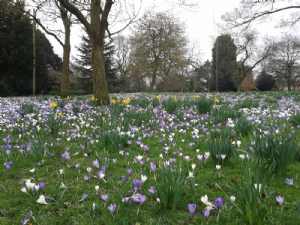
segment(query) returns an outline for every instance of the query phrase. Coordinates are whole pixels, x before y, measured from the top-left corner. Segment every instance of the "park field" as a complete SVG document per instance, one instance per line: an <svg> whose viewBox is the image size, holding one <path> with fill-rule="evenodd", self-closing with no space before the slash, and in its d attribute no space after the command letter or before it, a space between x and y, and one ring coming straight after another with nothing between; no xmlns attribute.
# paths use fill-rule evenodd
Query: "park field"
<svg viewBox="0 0 300 225"><path fill-rule="evenodd" d="M111 104L107 106L95 106L94 96L70 96L67 100L54 96L20 97L0 98L0 224L134 224L299 224L300 204L299 176L300 172L300 147L299 143L300 121L300 92L242 92L238 93L172 93L150 94L142 93L110 94Z"/></svg>

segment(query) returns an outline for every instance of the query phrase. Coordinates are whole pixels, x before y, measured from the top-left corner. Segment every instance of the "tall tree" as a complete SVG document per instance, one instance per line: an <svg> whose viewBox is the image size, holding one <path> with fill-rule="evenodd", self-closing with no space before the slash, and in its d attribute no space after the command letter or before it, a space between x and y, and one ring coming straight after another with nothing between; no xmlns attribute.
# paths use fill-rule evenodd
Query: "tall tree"
<svg viewBox="0 0 300 225"><path fill-rule="evenodd" d="M82 35L82 40L81 44L77 47L76 47L79 52L79 58L76 58L75 61L76 62L75 69L80 72L83 78L78 78L81 80L85 80L85 82L81 82L81 84L87 83L86 84L84 84L88 86L82 87L86 90L93 91L93 82L89 79L92 78L91 50L91 44L89 39L87 35ZM106 73L105 73L108 84L108 88L110 92L116 92L117 79L116 76L116 70L114 67L114 61L113 57L114 53L114 45L112 44L112 40L108 40L108 38L107 38L104 44L104 49L105 69Z"/></svg>
<svg viewBox="0 0 300 225"><path fill-rule="evenodd" d="M284 79L288 89L288 91L291 91L292 83L296 81L299 77L299 74L296 72L300 65L300 40L298 37L286 34L281 37L281 39L275 43L272 53L271 53L266 66L267 71L277 77L275 78L280 80Z"/></svg>
<svg viewBox="0 0 300 225"><path fill-rule="evenodd" d="M165 91L168 91L168 75L173 68L180 67L187 62L184 57L187 51L186 47L187 43L187 40L185 36L185 26L170 12L160 12L156 13L152 11L147 11L139 22L135 25L135 29L132 36L130 37L131 53L130 57L133 65L140 67L151 79L149 90L149 92L152 92L156 81L156 77L160 72L165 84ZM142 59L143 63L135 63L141 60Z"/></svg>
<svg viewBox="0 0 300 225"><path fill-rule="evenodd" d="M128 72L129 60L130 48L128 44L128 39L121 35L114 38L115 48L115 58L116 68L116 72L119 78L119 82L121 90L122 93L126 92L126 88L128 79L129 71Z"/></svg>
<svg viewBox="0 0 300 225"><path fill-rule="evenodd" d="M244 80L251 71L268 57L272 48L273 48L273 44L270 42L266 41L264 45L258 47L256 43L257 36L257 32L249 29L243 32L242 32L240 36L236 38L237 46L237 58L239 58L238 62L236 64L237 75L236 82L237 91L241 91L241 86ZM260 52L257 51L257 49L260 49Z"/></svg>
<svg viewBox="0 0 300 225"><path fill-rule="evenodd" d="M211 91L216 90L216 81L218 84L218 91L235 91L236 89L235 85L236 75L236 54L237 48L235 45L233 40L230 35L226 34L217 37L212 50L212 57L213 55L212 64L212 78L210 83L210 87Z"/></svg>
<svg viewBox="0 0 300 225"><path fill-rule="evenodd" d="M20 10L19 9L25 6L19 3L9 2L9 5L2 5L6 2L0 2L0 40L1 38L0 47L0 69L1 73L0 82L0 96L6 96L14 94L21 95L30 95L32 92L32 63L33 59L32 40L32 26L29 17ZM47 81L48 75L47 66L48 64L55 68L61 68L61 59L53 53L53 48L43 33L38 30L36 37L37 41L36 42L37 47L36 50L36 61L37 93L41 93L41 91L47 91ZM1 10L8 6L11 10L9 11Z"/></svg>

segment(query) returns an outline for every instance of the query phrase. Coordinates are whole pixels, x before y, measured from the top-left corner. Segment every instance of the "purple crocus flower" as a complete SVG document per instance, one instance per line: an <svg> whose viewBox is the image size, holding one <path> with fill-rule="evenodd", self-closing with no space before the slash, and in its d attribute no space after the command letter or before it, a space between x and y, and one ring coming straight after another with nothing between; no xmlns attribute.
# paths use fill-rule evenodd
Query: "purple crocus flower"
<svg viewBox="0 0 300 225"><path fill-rule="evenodd" d="M114 159L112 160L114 164L115 163L117 162L117 159Z"/></svg>
<svg viewBox="0 0 300 225"><path fill-rule="evenodd" d="M130 176L132 173L132 168L128 168L130 169L127 169L127 172Z"/></svg>
<svg viewBox="0 0 300 225"><path fill-rule="evenodd" d="M13 162L14 161L10 161L6 163L9 165L12 166Z"/></svg>
<svg viewBox="0 0 300 225"><path fill-rule="evenodd" d="M9 171L11 169L11 165L7 164L6 167L7 171Z"/></svg>
<svg viewBox="0 0 300 225"><path fill-rule="evenodd" d="M85 182L86 180L87 182L90 178L86 175L84 177Z"/></svg>
<svg viewBox="0 0 300 225"><path fill-rule="evenodd" d="M133 184L138 188L141 186L142 182L142 180L139 180L135 179L134 181L133 179Z"/></svg>
<svg viewBox="0 0 300 225"><path fill-rule="evenodd" d="M88 196L88 195L84 193L82 199L78 201L84 201Z"/></svg>
<svg viewBox="0 0 300 225"><path fill-rule="evenodd" d="M104 202L106 202L108 198L108 194L102 194L101 197L102 198Z"/></svg>
<svg viewBox="0 0 300 225"><path fill-rule="evenodd" d="M196 206L196 204L188 204L188 208L190 212L192 217L194 217Z"/></svg>
<svg viewBox="0 0 300 225"><path fill-rule="evenodd" d="M108 209L112 212L110 213L114 214L116 207L116 203L112 204L111 203L108 207Z"/></svg>
<svg viewBox="0 0 300 225"><path fill-rule="evenodd" d="M205 208L202 212L205 217L206 217L207 219L210 214L210 210L209 210Z"/></svg>
<svg viewBox="0 0 300 225"><path fill-rule="evenodd" d="M224 199L222 198L216 197L215 199L215 203L217 207L218 211L219 210L223 203Z"/></svg>
<svg viewBox="0 0 300 225"><path fill-rule="evenodd" d="M216 154L216 159L219 159L220 155L219 157L219 154Z"/></svg>
<svg viewBox="0 0 300 225"><path fill-rule="evenodd" d="M145 200L146 202L147 198L146 196L141 194L139 198L140 198L140 206Z"/></svg>
<svg viewBox="0 0 300 225"><path fill-rule="evenodd" d="M80 164L78 162L76 165L75 163L75 168L79 168Z"/></svg>
<svg viewBox="0 0 300 225"><path fill-rule="evenodd" d="M9 149L4 152L9 156L10 152L11 154L11 149L10 151Z"/></svg>
<svg viewBox="0 0 300 225"><path fill-rule="evenodd" d="M278 196L277 195L276 200L280 205L282 208L282 204L284 200L284 197L282 196Z"/></svg>
<svg viewBox="0 0 300 225"><path fill-rule="evenodd" d="M96 159L97 160L93 161L93 166L96 166L94 167L99 168L99 161Z"/></svg>
<svg viewBox="0 0 300 225"><path fill-rule="evenodd" d="M39 183L39 187L41 190L45 187L45 183L41 183L43 182Z"/></svg>
<svg viewBox="0 0 300 225"><path fill-rule="evenodd" d="M151 185L149 190L148 190L150 194L154 194L155 193L153 185L152 187Z"/></svg>
<svg viewBox="0 0 300 225"><path fill-rule="evenodd" d="M290 178L286 178L285 181L285 183L289 185L293 185L293 178L289 179Z"/></svg>
<svg viewBox="0 0 300 225"><path fill-rule="evenodd" d="M125 182L126 182L126 176L124 174L122 177L122 181Z"/></svg>

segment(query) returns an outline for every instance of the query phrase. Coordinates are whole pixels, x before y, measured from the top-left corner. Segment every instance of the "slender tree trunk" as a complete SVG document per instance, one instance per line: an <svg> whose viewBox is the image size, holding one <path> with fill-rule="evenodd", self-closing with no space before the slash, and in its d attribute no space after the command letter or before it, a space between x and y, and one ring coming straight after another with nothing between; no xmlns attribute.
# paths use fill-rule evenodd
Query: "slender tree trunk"
<svg viewBox="0 0 300 225"><path fill-rule="evenodd" d="M288 90L290 93L291 89L291 72L292 74L291 68L288 68L288 69L287 73L288 71L287 80Z"/></svg>
<svg viewBox="0 0 300 225"><path fill-rule="evenodd" d="M157 63L155 62L153 67L152 74L152 78L148 92L153 92L153 88L155 84L157 69Z"/></svg>
<svg viewBox="0 0 300 225"><path fill-rule="evenodd" d="M164 92L168 92L168 77L169 76L165 75L164 82Z"/></svg>
<svg viewBox="0 0 300 225"><path fill-rule="evenodd" d="M70 51L71 49L70 44L71 22L69 18L68 17L67 12L63 6L60 6L60 9L63 22L65 31L65 40L63 48L63 66L61 80L61 98L67 98L69 95L69 67Z"/></svg>

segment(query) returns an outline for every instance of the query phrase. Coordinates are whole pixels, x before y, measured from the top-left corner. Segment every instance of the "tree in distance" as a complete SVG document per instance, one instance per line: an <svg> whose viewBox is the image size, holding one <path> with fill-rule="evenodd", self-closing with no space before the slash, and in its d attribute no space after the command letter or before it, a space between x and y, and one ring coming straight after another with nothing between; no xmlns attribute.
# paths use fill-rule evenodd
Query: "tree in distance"
<svg viewBox="0 0 300 225"><path fill-rule="evenodd" d="M261 91L267 91L272 89L275 85L275 80L273 76L268 74L267 74L265 69L263 69L260 75L256 78L255 83L256 87Z"/></svg>

